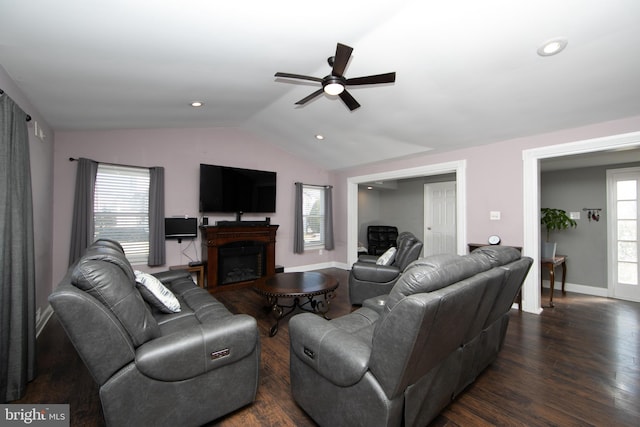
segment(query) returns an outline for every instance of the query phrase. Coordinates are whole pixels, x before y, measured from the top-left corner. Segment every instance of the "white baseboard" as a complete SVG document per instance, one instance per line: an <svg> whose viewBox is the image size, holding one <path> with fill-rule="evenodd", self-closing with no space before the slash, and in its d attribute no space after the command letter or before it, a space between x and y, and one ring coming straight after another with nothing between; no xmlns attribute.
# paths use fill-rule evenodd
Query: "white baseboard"
<svg viewBox="0 0 640 427"><path fill-rule="evenodd" d="M49 320L53 314L53 310L51 306L47 305L40 317L40 318L36 320L36 338L39 337L39 336Z"/></svg>
<svg viewBox="0 0 640 427"><path fill-rule="evenodd" d="M311 271L320 269L333 268L337 268L345 270L349 270L350 268L346 263L335 262L331 262L321 263L308 265L298 266L293 267L285 268L284 272L298 272Z"/></svg>
<svg viewBox="0 0 640 427"><path fill-rule="evenodd" d="M604 297L604 298L608 297L608 288L603 288L570 283L565 283L565 291L595 296ZM554 291L561 290L562 288L561 281L556 280L554 283ZM542 286L546 288L550 288L550 282L547 280L543 280Z"/></svg>

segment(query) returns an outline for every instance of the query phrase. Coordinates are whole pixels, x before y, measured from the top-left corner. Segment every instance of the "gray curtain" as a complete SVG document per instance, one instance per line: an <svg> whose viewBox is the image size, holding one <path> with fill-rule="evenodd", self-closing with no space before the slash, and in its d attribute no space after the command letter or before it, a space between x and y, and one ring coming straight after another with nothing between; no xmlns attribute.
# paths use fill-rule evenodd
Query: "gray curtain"
<svg viewBox="0 0 640 427"><path fill-rule="evenodd" d="M75 195L73 210L69 264L73 264L85 251L87 247L93 243L94 235L94 189L97 175L98 163L92 160L84 158L79 158L76 176Z"/></svg>
<svg viewBox="0 0 640 427"><path fill-rule="evenodd" d="M295 201L294 224L294 253L298 254L302 254L304 250L303 217L303 183L297 182L295 184Z"/></svg>
<svg viewBox="0 0 640 427"><path fill-rule="evenodd" d="M165 212L164 207L165 203L164 196L164 167L151 167L150 172L149 205L149 251L148 266L156 266L165 264L166 258L165 233L164 224Z"/></svg>
<svg viewBox="0 0 640 427"><path fill-rule="evenodd" d="M330 250L334 249L333 222L332 192L332 186L325 186L325 210L324 214L325 222L325 249Z"/></svg>
<svg viewBox="0 0 640 427"><path fill-rule="evenodd" d="M35 271L33 225L33 213L28 134L26 120L27 116L5 93L0 98L0 261L1 265L0 300L0 398L5 402L16 400L23 396L28 382L34 378L36 369L35 354Z"/></svg>

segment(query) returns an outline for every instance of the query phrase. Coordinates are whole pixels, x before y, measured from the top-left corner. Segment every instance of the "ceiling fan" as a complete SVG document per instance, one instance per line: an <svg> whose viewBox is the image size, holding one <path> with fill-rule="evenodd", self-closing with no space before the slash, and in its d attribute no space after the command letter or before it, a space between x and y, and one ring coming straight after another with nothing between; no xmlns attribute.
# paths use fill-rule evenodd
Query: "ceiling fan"
<svg viewBox="0 0 640 427"><path fill-rule="evenodd" d="M335 56L328 58L328 62L332 69L331 73L323 78L280 72L275 73L275 77L307 80L321 83L323 87L295 103L297 105L303 105L313 99L325 92L330 95L338 95L349 109L353 111L361 106L346 89L345 86L390 83L395 82L395 72L354 78L344 78L343 73L354 49L338 42L337 46Z"/></svg>

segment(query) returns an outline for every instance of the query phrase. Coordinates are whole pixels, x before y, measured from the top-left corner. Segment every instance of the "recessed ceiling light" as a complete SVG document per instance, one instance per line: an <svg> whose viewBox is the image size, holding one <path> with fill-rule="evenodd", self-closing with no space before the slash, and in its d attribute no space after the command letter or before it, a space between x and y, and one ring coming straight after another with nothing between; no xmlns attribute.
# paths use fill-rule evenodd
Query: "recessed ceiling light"
<svg viewBox="0 0 640 427"><path fill-rule="evenodd" d="M315 138L318 140L323 140L324 138L324 136L320 134L316 134L318 135L315 135Z"/></svg>
<svg viewBox="0 0 640 427"><path fill-rule="evenodd" d="M538 55L543 56L551 56L559 53L566 48L568 42L566 38L559 37L546 41L543 45L539 47L537 51Z"/></svg>
<svg viewBox="0 0 640 427"><path fill-rule="evenodd" d="M194 101L189 104L193 107L201 107L205 104L203 102L199 101Z"/></svg>

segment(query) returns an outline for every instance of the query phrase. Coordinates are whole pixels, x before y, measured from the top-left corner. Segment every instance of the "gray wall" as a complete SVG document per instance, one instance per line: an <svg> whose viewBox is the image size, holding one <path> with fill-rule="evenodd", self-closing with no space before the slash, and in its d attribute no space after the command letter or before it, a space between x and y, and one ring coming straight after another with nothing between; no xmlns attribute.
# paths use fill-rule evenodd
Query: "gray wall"
<svg viewBox="0 0 640 427"><path fill-rule="evenodd" d="M606 189L606 173L607 169L638 166L640 162L624 165L602 166L541 173L541 207L557 208L572 212L580 212L581 217L576 228L571 228L565 231L552 233L550 240L557 242L557 254L568 255L567 264L567 283L603 288L607 288L607 223L608 213L606 209L607 198ZM598 222L588 220L583 208L602 208ZM541 228L541 240L546 238L545 230ZM548 275L546 273L542 276L546 279Z"/></svg>
<svg viewBox="0 0 640 427"><path fill-rule="evenodd" d="M395 189L379 189L367 190L365 185L360 185L358 193L358 241L366 245L367 240L366 235L367 225L388 225L397 226L399 231L409 231L422 240L424 233L424 184L432 182L455 181L455 173L437 176L421 177L399 180Z"/></svg>

